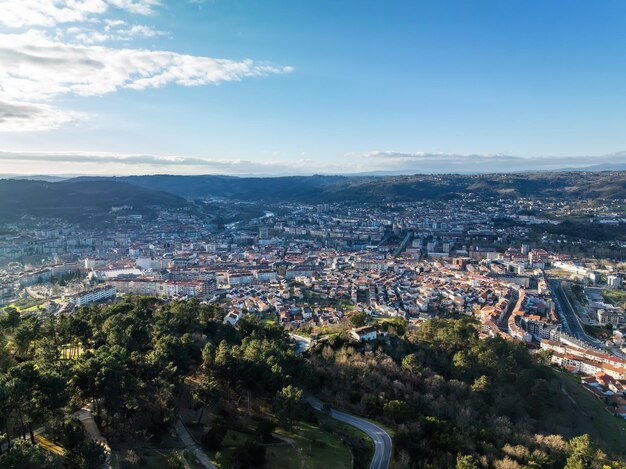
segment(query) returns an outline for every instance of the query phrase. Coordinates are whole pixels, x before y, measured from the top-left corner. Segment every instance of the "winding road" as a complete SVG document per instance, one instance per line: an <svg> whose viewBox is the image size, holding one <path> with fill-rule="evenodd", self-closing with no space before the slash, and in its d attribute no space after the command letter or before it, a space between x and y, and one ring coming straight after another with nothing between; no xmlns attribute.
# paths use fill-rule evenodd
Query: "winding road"
<svg viewBox="0 0 626 469"><path fill-rule="evenodd" d="M389 434L383 429L371 422L361 418L333 409L329 412L331 417L358 429L364 432L371 438L374 443L374 454L370 465L370 469L389 469L392 453L392 440ZM311 340L306 337L294 334L289 334L295 342L296 354L300 354L307 350L311 345ZM323 403L319 400L312 396L306 395L303 399L317 411L322 411Z"/></svg>
<svg viewBox="0 0 626 469"><path fill-rule="evenodd" d="M374 424L364 419L333 409L329 415L333 418L356 428L367 434L374 441L374 454L370 465L370 469L388 469L389 467L392 454L392 440L390 436L386 431ZM315 410L321 411L323 405L321 401L308 395L305 399Z"/></svg>

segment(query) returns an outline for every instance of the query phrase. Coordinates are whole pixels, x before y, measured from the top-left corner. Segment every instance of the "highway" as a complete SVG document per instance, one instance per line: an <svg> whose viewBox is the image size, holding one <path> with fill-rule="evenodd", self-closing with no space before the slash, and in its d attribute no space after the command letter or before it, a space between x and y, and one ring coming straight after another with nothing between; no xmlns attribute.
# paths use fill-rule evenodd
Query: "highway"
<svg viewBox="0 0 626 469"><path fill-rule="evenodd" d="M565 328L570 330L571 335L580 340L593 344L594 343L585 332L577 315L575 309L567 295L563 290L560 280L550 279L549 283L554 295L557 305L557 310L564 321Z"/></svg>
<svg viewBox="0 0 626 469"><path fill-rule="evenodd" d="M386 431L374 424L366 420L334 409L332 409L330 414L333 418L356 428L367 434L374 441L374 454L370 465L370 469L388 469L390 464L392 453L392 439ZM308 396L304 399L315 409L321 412L322 408L322 402L312 396Z"/></svg>

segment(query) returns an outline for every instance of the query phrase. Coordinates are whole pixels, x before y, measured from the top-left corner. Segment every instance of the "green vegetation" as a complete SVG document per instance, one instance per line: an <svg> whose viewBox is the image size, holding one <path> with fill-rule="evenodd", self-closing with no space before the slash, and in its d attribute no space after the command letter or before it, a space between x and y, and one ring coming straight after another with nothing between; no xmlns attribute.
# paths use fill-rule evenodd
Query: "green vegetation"
<svg viewBox="0 0 626 469"><path fill-rule="evenodd" d="M43 308L44 303L39 300L32 298L21 298L9 304L0 308L0 312L7 312L11 309L15 309L17 311L21 313L32 312L37 311Z"/></svg>
<svg viewBox="0 0 626 469"><path fill-rule="evenodd" d="M143 188L120 181L95 179L91 180L78 180L49 183L41 181L21 180L0 180L0 216L4 220L14 220L25 214L37 217L55 217L74 222L80 222L87 218L99 219L104 216L111 218L111 207L128 205L133 207L133 212L148 215L153 214L153 207L172 208L181 208L190 206L184 199L175 195L150 189Z"/></svg>
<svg viewBox="0 0 626 469"><path fill-rule="evenodd" d="M210 196L227 197L237 200L258 201L260 196L265 200L309 202L359 202L445 200L457 198L464 194L478 194L483 197L521 197L564 200L579 199L626 199L624 182L626 172L560 172L463 175L454 174L444 175L423 175L376 177L316 176L300 176L265 178L242 178L219 176L133 176L115 179L149 189L163 191L185 197L206 197Z"/></svg>
<svg viewBox="0 0 626 469"><path fill-rule="evenodd" d="M620 290L609 289L605 289L602 293L604 298L608 303L624 307L626 304L626 291Z"/></svg>
<svg viewBox="0 0 626 469"><path fill-rule="evenodd" d="M577 283L572 283L571 285L571 289L580 304L581 303L582 305L586 305L588 302L587 298L584 292L584 287L581 285Z"/></svg>
<svg viewBox="0 0 626 469"><path fill-rule="evenodd" d="M589 434L594 441L599 442L608 450L614 453L624 453L626 437L626 420L617 418L606 411L604 403L582 387L578 377L568 373L558 372L558 382L563 393L568 399L573 407L572 417L566 420L556 412L549 413L546 418L554 421L555 425L562 426L569 425L571 429L568 435Z"/></svg>
<svg viewBox="0 0 626 469"><path fill-rule="evenodd" d="M626 443L623 423L604 411L601 403L568 377L556 373L543 363L543 355L530 355L523 344L496 339L478 340L477 325L469 319L431 320L410 331L401 320L378 321L376 326L391 333L388 340L367 344L354 344L344 328L318 342L307 359L294 353L287 332L271 321L260 321L249 315L234 328L223 323L223 310L193 301L165 303L154 298L129 298L113 305L82 308L70 318L5 311L0 317L0 438L14 447L0 457L0 469L23 467L16 461L33 461L40 467L96 468L105 455L71 416L77 409L89 404L95 420L112 445L114 467L198 467L172 429L179 417L219 467L240 468L258 467L313 468L342 467L368 468L373 446L362 433L310 408L302 399L307 389L335 406L383 423L394 438L395 467L594 467L599 463L618 465L581 435L588 434L598 447L614 457L623 455ZM41 427L45 437L34 437Z"/></svg>
<svg viewBox="0 0 626 469"><path fill-rule="evenodd" d="M350 468L352 459L349 448L342 442L340 435L335 434L336 427L323 424L319 427L308 422L298 422L291 431L281 428L276 430L276 434L280 439L273 440L265 449L265 463L267 467L320 469L333 468ZM224 468L232 467L234 458L250 440L250 434L229 430L222 444L218 457L213 453L213 460L217 460L219 467Z"/></svg>
<svg viewBox="0 0 626 469"><path fill-rule="evenodd" d="M475 323L465 319L435 319L422 324L420 328L392 338L390 343L354 344L343 334L321 342L314 347L310 361L316 376L319 396L336 406L387 424L394 430L394 453L399 466L454 467L459 454L496 467L563 467L568 456L566 439L590 432L595 441L610 454L623 456L626 446L626 432L614 430L617 423L600 431L605 419L618 420L605 412L601 419L589 422L589 415L572 408L572 403L563 393L554 371L543 363L541 355L530 355L523 344L498 338L479 340ZM602 404L588 400L593 396L587 394L581 406ZM586 418L587 426L580 424Z"/></svg>
<svg viewBox="0 0 626 469"><path fill-rule="evenodd" d="M395 201L452 200L466 194L476 194L484 198L513 198L524 197L545 200L573 200L626 199L625 183L626 172L611 172L569 172L465 175L422 175L381 177L301 176L266 178L243 178L220 176L174 176L170 175L134 176L115 178L79 178L55 183L11 180L0 181L0 216L14 218L26 213L39 216L55 216L74 220L81 216L107 213L111 206L130 204L137 210L148 213L151 206L170 208L190 207L183 198L225 197L232 200L257 202L261 199L267 202L362 202L376 203ZM585 231L575 230L586 219L569 217L571 221L555 226L541 225L542 229L595 239L601 239L618 229L620 237L624 234L624 225L606 227L590 223ZM262 215L259 207L242 205L221 211L217 219L218 225ZM215 212L215 205L208 204L206 208Z"/></svg>

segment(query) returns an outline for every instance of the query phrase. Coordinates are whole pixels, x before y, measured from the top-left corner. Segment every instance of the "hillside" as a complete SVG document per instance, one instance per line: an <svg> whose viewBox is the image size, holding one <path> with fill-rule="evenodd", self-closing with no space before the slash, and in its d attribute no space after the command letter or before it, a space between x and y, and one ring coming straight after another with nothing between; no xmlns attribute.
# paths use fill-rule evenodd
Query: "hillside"
<svg viewBox="0 0 626 469"><path fill-rule="evenodd" d="M42 181L24 180L0 180L0 217L10 220L25 215L44 217L58 217L68 219L78 219L110 212L112 206L130 205L135 210L140 212L151 207L182 207L188 204L183 198L173 194L144 188L124 182L103 180L61 182L51 183Z"/></svg>
<svg viewBox="0 0 626 469"><path fill-rule="evenodd" d="M147 189L166 191L182 197L223 197L238 200L251 200L307 202L340 202L345 201L366 202L389 201L410 201L453 198L468 194L474 194L486 197L524 197L549 199L604 198L626 198L626 171L602 172L558 172L464 175L427 175L375 177L371 176L307 176L248 178L209 175L197 176L177 176L165 175L120 177L107 180L128 183ZM103 179L79 178L74 181L94 181Z"/></svg>

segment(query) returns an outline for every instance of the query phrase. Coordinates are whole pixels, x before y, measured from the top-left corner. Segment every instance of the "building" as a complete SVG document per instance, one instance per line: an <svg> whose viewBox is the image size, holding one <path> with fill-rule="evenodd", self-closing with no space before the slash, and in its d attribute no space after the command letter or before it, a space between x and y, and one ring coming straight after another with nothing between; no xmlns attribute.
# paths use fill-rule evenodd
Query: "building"
<svg viewBox="0 0 626 469"><path fill-rule="evenodd" d="M116 288L112 286L105 286L103 287L97 288L80 293L71 298L70 301L79 307L88 305L92 303L109 299L115 297L116 293Z"/></svg>
<svg viewBox="0 0 626 469"><path fill-rule="evenodd" d="M617 289L622 288L623 284L623 279L621 276L617 275L609 275L607 278L607 286L612 289Z"/></svg>
<svg viewBox="0 0 626 469"><path fill-rule="evenodd" d="M597 314L598 322L602 325L610 324L614 326L619 326L624 323L624 313L619 310L615 309L598 309Z"/></svg>
<svg viewBox="0 0 626 469"><path fill-rule="evenodd" d="M356 340L360 342L365 342L370 341L376 339L378 335L376 330L371 326L366 326L358 328L350 330L350 335Z"/></svg>

